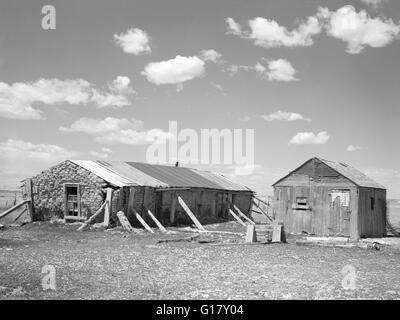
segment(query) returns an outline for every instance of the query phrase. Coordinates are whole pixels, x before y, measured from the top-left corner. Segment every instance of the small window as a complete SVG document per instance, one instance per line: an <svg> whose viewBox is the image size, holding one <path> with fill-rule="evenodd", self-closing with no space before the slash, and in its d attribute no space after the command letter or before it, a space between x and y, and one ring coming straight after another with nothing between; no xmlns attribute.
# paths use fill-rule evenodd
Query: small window
<svg viewBox="0 0 400 320"><path fill-rule="evenodd" d="M349 207L350 201L350 190L346 190L334 189L336 190L331 190L331 203L333 203L335 202L337 198L339 198L340 204L341 206L345 207Z"/></svg>
<svg viewBox="0 0 400 320"><path fill-rule="evenodd" d="M296 197L296 201L295 208L293 209L300 210L307 210L309 209L308 202L308 198L306 197Z"/></svg>
<svg viewBox="0 0 400 320"><path fill-rule="evenodd" d="M297 206L307 206L307 197L297 197L296 200Z"/></svg>
<svg viewBox="0 0 400 320"><path fill-rule="evenodd" d="M371 197L370 200L370 204L371 210L375 210L374 209L375 200L374 197Z"/></svg>

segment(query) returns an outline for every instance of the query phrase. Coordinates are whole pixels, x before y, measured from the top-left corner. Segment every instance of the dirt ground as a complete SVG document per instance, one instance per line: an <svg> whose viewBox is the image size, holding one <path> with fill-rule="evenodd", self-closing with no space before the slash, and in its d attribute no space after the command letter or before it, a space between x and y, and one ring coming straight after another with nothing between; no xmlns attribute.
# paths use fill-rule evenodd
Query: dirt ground
<svg viewBox="0 0 400 320"><path fill-rule="evenodd" d="M191 242L179 242L157 243L159 239L187 237L195 234L182 232L168 235L157 232L153 235L142 231L131 235L121 230L103 231L93 230L77 233L77 225L37 223L0 230L0 299L400 299L400 249L391 247L383 247L378 251L368 249L298 246L291 237L286 244L243 244L243 240L236 236L202 236ZM43 290L42 281L49 269L43 269L47 264L55 268L56 290ZM209 230L218 229L244 232L244 228L233 223L217 226L208 226Z"/></svg>

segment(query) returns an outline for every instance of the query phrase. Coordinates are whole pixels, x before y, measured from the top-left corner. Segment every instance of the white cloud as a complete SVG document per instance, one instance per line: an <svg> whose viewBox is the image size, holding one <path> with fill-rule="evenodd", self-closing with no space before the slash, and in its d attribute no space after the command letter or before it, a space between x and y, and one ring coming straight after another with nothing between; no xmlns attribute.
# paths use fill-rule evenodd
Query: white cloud
<svg viewBox="0 0 400 320"><path fill-rule="evenodd" d="M68 128L64 127L59 127L60 131L67 132L82 132L94 136L97 143L113 145L114 144L130 144L134 145L139 144L147 144L159 139L166 139L170 137L170 134L159 129L143 130L143 121L134 119L130 120L123 118L121 119L109 117L103 119L82 118L76 121Z"/></svg>
<svg viewBox="0 0 400 320"><path fill-rule="evenodd" d="M253 39L256 45L267 48L284 46L288 47L305 46L309 46L313 44L312 36L320 33L321 29L320 23L316 17L309 17L306 22L300 24L296 30L288 31L286 27L280 25L275 21L266 19L261 17L257 17L249 21L249 25L251 30L250 38Z"/></svg>
<svg viewBox="0 0 400 320"><path fill-rule="evenodd" d="M81 132L86 133L91 135L95 135L108 134L108 133L128 129L139 130L143 128L143 121L134 119L130 120L123 118L118 118L108 117L104 119L96 119L83 117L76 121L68 128L64 127L60 127L60 130L64 132Z"/></svg>
<svg viewBox="0 0 400 320"><path fill-rule="evenodd" d="M232 34L240 36L242 36L243 33L240 24L236 23L233 18L230 17L225 20L228 25L228 29L227 34Z"/></svg>
<svg viewBox="0 0 400 320"><path fill-rule="evenodd" d="M298 121L296 120L312 121L310 120L312 119L303 117L301 114L297 113L287 112L283 112L279 110L275 112L268 115L262 115L262 118L265 120L270 122L275 120L280 121Z"/></svg>
<svg viewBox="0 0 400 320"><path fill-rule="evenodd" d="M399 36L400 32L400 24L394 23L392 19L387 18L383 16L373 18L364 10L357 11L353 6L347 5L340 8L336 11L331 11L327 8L320 7L315 15L309 17L306 21L301 23L294 29L290 31L285 27L280 25L274 20L259 17L249 20L250 31L243 31L240 25L231 18L226 19L228 26L228 34L233 34L245 39L253 40L255 45L266 48L286 46L286 47L311 46L313 43L313 37L325 30L327 35L341 40L347 43L347 52L353 54L360 53L367 45L376 48L386 46ZM376 7L385 0L361 0L365 3Z"/></svg>
<svg viewBox="0 0 400 320"><path fill-rule="evenodd" d="M293 67L290 62L285 59L276 59L278 60L273 60L268 62L268 69L269 69L267 74L268 80L273 81L273 80L278 81L285 81L285 82L298 80L295 77L296 71Z"/></svg>
<svg viewBox="0 0 400 320"><path fill-rule="evenodd" d="M128 92L132 93L134 92L132 88L130 86L130 81L129 77L123 76L116 76L118 77L108 84L110 90L114 92Z"/></svg>
<svg viewBox="0 0 400 320"><path fill-rule="evenodd" d="M58 104L63 102L71 104L86 104L89 98L89 93L90 83L82 79L70 80L68 79L63 81L58 79L41 79L37 81L25 83L17 82L10 85L0 81L0 116L7 118L24 120L29 119L39 120L44 118L41 111L36 109L32 106L35 103L42 103L48 105Z"/></svg>
<svg viewBox="0 0 400 320"><path fill-rule="evenodd" d="M201 77L205 74L204 64L206 63L196 56L188 57L178 55L174 58L169 60L158 62L154 62L147 64L144 70L141 74L145 76L149 82L153 83L157 85L164 84L177 84L182 83L186 81Z"/></svg>
<svg viewBox="0 0 400 320"><path fill-rule="evenodd" d="M240 71L257 71L256 69L256 65L252 66L244 65L236 65L232 64L227 67L226 68L224 71L228 72L229 75L232 76L236 74Z"/></svg>
<svg viewBox="0 0 400 320"><path fill-rule="evenodd" d="M258 61L254 66L238 65L231 65L226 68L226 71L232 76L240 71L254 71L263 79L270 81L282 81L286 82L299 80L294 76L297 72L288 60L284 59L268 60L267 63L267 68Z"/></svg>
<svg viewBox="0 0 400 320"><path fill-rule="evenodd" d="M222 54L213 49L209 49L207 50L203 50L200 52L200 56L203 61L210 61L215 63L219 63L222 62Z"/></svg>
<svg viewBox="0 0 400 320"><path fill-rule="evenodd" d="M167 139L171 138L171 134L162 130L158 129L153 129L145 131L138 131L130 129L122 130L116 132L112 132L107 135L97 136L94 140L98 143L113 145L118 144L138 145L145 144L149 144L156 141L163 141Z"/></svg>
<svg viewBox="0 0 400 320"><path fill-rule="evenodd" d="M228 26L228 34L233 34L244 38L253 40L256 45L266 48L286 46L286 47L309 46L313 44L313 36L321 32L321 26L317 17L312 16L307 19L307 22L300 23L296 29L290 31L285 27L278 24L275 20L271 20L261 17L257 17L249 21L250 32L242 30L241 26L231 18L226 19Z"/></svg>
<svg viewBox="0 0 400 320"><path fill-rule="evenodd" d="M387 0L359 0L363 3L367 5L369 5L375 8L376 8L384 2Z"/></svg>
<svg viewBox="0 0 400 320"><path fill-rule="evenodd" d="M119 34L114 34L114 39L116 44L122 48L124 52L131 54L137 55L144 54L151 54L150 42L150 38L148 34L144 31L138 28L130 28L124 33Z"/></svg>
<svg viewBox="0 0 400 320"><path fill-rule="evenodd" d="M125 106L130 105L130 101L128 97L127 96L122 94L102 93L97 90L93 90L92 94L91 101L95 102L99 108L110 107L121 107Z"/></svg>
<svg viewBox="0 0 400 320"><path fill-rule="evenodd" d="M365 148L362 147L357 145L350 145L347 147L347 151L352 152L365 149Z"/></svg>
<svg viewBox="0 0 400 320"><path fill-rule="evenodd" d="M8 139L8 140L4 142L0 142L0 158L13 159L34 159L43 161L50 162L58 161L68 159L75 157L77 153L56 145L46 144L35 144L21 140Z"/></svg>
<svg viewBox="0 0 400 320"><path fill-rule="evenodd" d="M224 97L228 96L224 89L224 88L221 84L217 83L213 83L212 81L211 85L219 91Z"/></svg>
<svg viewBox="0 0 400 320"><path fill-rule="evenodd" d="M400 25L394 23L392 19L381 17L373 18L364 10L357 12L354 7L347 5L333 12L326 8L319 8L319 12L318 15L326 21L325 27L328 35L341 40L347 43L347 52L351 54L359 54L367 45L376 48L386 46L399 36L400 32Z"/></svg>
<svg viewBox="0 0 400 320"><path fill-rule="evenodd" d="M312 132L301 132L295 135L289 142L289 144L295 144L299 145L310 144L323 144L327 143L330 137L328 133L324 131L321 132L320 132L316 135Z"/></svg>
<svg viewBox="0 0 400 320"><path fill-rule="evenodd" d="M92 101L99 107L113 106L119 107L131 104L127 96L134 93L133 89L129 85L130 81L129 78L119 76L109 84L110 92L104 93L93 87L93 85L87 81L82 79L68 79L64 80L54 79L40 79L34 82L17 82L10 85L0 81L0 117L15 119L26 120L30 119L35 120L44 119L43 112L35 107L35 104L40 103L47 105L57 105L63 103L67 103L73 105L85 105Z"/></svg>
<svg viewBox="0 0 400 320"><path fill-rule="evenodd" d="M91 101L95 102L99 108L107 107L121 107L126 106L130 104L129 96L136 93L130 85L130 78L123 76L118 76L118 77L109 83L108 82L108 87L110 92L103 93L96 89L92 89L92 94Z"/></svg>

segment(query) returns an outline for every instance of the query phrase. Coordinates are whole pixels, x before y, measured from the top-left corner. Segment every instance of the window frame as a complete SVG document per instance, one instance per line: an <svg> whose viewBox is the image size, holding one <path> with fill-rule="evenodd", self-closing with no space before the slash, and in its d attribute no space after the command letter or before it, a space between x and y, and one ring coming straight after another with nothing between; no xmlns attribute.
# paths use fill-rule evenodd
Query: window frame
<svg viewBox="0 0 400 320"><path fill-rule="evenodd" d="M63 184L64 194L64 217L65 219L74 220L81 220L82 218L81 205L81 184L79 183L65 183ZM76 187L77 189L77 201L78 215L76 216L72 216L68 215L68 208L67 203L68 205L67 188L69 188L70 187Z"/></svg>

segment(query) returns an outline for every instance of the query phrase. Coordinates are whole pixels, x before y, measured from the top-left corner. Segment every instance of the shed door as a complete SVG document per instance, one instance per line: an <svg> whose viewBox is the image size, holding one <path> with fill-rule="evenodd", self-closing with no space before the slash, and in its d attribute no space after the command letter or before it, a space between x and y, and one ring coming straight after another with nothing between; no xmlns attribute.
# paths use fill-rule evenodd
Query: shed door
<svg viewBox="0 0 400 320"><path fill-rule="evenodd" d="M81 216L80 195L80 188L79 184L65 184L64 186L65 198L65 216L69 218L78 218Z"/></svg>
<svg viewBox="0 0 400 320"><path fill-rule="evenodd" d="M351 215L350 204L350 190L331 190L330 199L331 199L330 204L329 229L329 236L343 236L350 237L350 219Z"/></svg>

